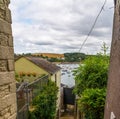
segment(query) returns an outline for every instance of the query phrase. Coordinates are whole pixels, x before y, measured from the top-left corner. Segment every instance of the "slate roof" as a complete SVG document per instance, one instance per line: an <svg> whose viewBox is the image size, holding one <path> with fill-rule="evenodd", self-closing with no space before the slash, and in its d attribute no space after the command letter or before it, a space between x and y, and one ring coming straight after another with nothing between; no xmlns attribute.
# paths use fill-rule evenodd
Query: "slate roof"
<svg viewBox="0 0 120 119"><path fill-rule="evenodd" d="M53 74L60 70L62 69L58 66L57 66L54 64L42 58L36 57L24 57L33 63L46 71L51 74Z"/></svg>

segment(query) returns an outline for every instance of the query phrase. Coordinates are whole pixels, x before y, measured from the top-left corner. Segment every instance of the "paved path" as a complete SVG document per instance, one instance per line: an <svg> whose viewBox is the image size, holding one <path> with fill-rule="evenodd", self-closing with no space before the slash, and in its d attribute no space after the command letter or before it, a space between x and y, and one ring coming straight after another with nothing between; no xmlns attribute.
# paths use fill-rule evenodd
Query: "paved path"
<svg viewBox="0 0 120 119"><path fill-rule="evenodd" d="M60 119L74 119L74 117L60 117Z"/></svg>
<svg viewBox="0 0 120 119"><path fill-rule="evenodd" d="M61 119L74 119L74 118L73 114L68 113L64 113L60 118Z"/></svg>
<svg viewBox="0 0 120 119"><path fill-rule="evenodd" d="M69 105L68 104L67 109L66 111L61 113L61 115L60 119L74 119L74 106Z"/></svg>

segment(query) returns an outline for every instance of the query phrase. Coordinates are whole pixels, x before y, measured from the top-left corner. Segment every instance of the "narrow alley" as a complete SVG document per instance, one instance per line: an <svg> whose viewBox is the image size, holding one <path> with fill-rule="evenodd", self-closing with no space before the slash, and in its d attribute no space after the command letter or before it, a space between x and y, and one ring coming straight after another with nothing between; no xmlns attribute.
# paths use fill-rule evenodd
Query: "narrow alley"
<svg viewBox="0 0 120 119"><path fill-rule="evenodd" d="M62 113L61 112L61 116L60 119L74 119L74 106L68 105L66 111Z"/></svg>

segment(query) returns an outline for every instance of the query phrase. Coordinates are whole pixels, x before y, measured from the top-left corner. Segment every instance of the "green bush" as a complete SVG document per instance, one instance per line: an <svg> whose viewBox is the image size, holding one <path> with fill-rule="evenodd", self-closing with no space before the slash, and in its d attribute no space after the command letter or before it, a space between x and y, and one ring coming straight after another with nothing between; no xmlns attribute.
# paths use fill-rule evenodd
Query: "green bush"
<svg viewBox="0 0 120 119"><path fill-rule="evenodd" d="M86 59L85 58L84 64L78 67L78 69L74 72L76 84L74 91L74 93L78 95L80 98L78 100L78 105L82 113L84 113L85 117L85 119L97 119L99 116L99 119L103 119L104 110L105 98L106 91L105 91L107 84L108 75L109 57L105 55L99 55L93 56Z"/></svg>
<svg viewBox="0 0 120 119"><path fill-rule="evenodd" d="M54 119L56 112L56 104L58 89L55 84L55 83L50 81L49 80L48 85L44 86L42 90L39 92L38 96L36 96L33 100L32 107L33 105L34 109L32 112L32 115L35 115L36 119Z"/></svg>
<svg viewBox="0 0 120 119"><path fill-rule="evenodd" d="M28 119L37 119L34 113L35 112L29 111L28 114Z"/></svg>
<svg viewBox="0 0 120 119"><path fill-rule="evenodd" d="M85 114L85 118L88 119L97 119L99 116L99 119L103 119L104 114L103 116L105 102L106 90L104 89L100 89L96 88L98 89L87 89L83 91L80 98L78 102L79 107L82 113L83 112Z"/></svg>
<svg viewBox="0 0 120 119"><path fill-rule="evenodd" d="M81 64L75 72L74 72L76 84L75 90L74 90L76 94L80 96L80 95L85 89L90 88L102 88L106 87L107 84L108 74L109 58L106 56L98 55L95 57L91 57L87 58L84 62L82 66Z"/></svg>

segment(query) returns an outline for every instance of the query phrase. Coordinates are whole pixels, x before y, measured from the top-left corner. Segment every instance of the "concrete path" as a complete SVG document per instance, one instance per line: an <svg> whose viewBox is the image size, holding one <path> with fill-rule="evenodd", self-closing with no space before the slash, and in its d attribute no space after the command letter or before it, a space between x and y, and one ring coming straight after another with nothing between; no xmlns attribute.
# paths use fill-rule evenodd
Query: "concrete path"
<svg viewBox="0 0 120 119"><path fill-rule="evenodd" d="M73 114L68 113L64 113L60 118L61 119L74 119L74 118Z"/></svg>
<svg viewBox="0 0 120 119"><path fill-rule="evenodd" d="M68 105L67 104L67 109L64 113L64 110L61 114L61 115L60 119L74 119L74 106Z"/></svg>
<svg viewBox="0 0 120 119"><path fill-rule="evenodd" d="M60 117L60 119L74 119L74 117Z"/></svg>

